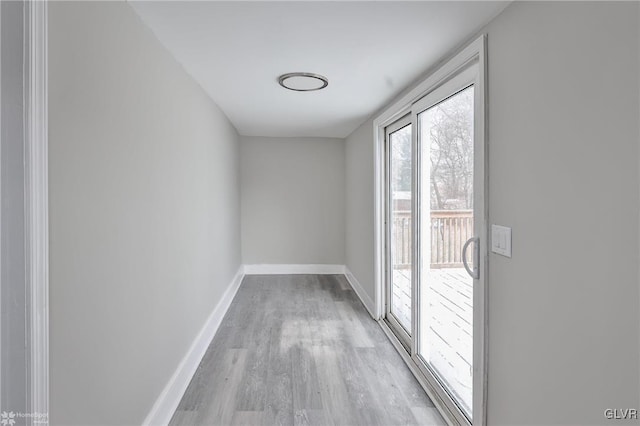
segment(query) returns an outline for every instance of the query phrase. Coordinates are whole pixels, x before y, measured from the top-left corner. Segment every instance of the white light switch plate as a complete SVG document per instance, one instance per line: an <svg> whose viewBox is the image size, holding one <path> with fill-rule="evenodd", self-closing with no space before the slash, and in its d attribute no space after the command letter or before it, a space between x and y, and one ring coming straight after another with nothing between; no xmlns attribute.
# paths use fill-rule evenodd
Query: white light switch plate
<svg viewBox="0 0 640 426"><path fill-rule="evenodd" d="M491 251L497 254L511 258L512 253L511 246L511 228L497 225L492 225L491 230Z"/></svg>

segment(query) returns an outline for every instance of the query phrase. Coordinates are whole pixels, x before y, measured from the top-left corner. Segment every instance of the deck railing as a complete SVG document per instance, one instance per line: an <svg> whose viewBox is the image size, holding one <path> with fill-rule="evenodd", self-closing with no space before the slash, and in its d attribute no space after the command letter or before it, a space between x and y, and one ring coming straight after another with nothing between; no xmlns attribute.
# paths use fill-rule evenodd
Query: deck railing
<svg viewBox="0 0 640 426"><path fill-rule="evenodd" d="M431 237L430 254L431 268L462 267L461 251L465 242L473 236L473 210L439 210L431 212L430 224L431 228ZM410 267L412 258L411 229L412 228L410 211L394 211L393 215L392 242L394 249L394 269L406 269Z"/></svg>

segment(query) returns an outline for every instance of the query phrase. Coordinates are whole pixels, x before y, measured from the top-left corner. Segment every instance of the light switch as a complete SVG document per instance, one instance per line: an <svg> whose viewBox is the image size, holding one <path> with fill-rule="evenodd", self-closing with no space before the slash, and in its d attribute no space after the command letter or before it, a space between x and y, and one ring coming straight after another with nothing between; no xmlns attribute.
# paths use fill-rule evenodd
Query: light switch
<svg viewBox="0 0 640 426"><path fill-rule="evenodd" d="M512 253L511 248L511 228L497 225L492 225L491 230L491 251L497 254L508 257L510 258Z"/></svg>

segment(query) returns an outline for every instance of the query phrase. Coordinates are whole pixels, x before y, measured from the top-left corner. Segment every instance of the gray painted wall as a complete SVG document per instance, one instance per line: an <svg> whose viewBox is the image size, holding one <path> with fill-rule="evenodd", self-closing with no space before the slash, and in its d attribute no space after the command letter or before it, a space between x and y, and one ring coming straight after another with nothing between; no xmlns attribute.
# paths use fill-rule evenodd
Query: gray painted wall
<svg viewBox="0 0 640 426"><path fill-rule="evenodd" d="M0 2L2 23L1 28L1 108L0 181L1 255L0 272L1 354L0 411L26 412L28 408L27 392L28 388L28 322L26 307L25 250L24 189L23 74L23 2ZM24 418L18 418L16 424L24 424Z"/></svg>
<svg viewBox="0 0 640 426"><path fill-rule="evenodd" d="M638 3L514 2L482 31L488 33L489 107L490 221L513 227L513 259L490 255L489 288L489 424L604 424L604 408L636 407L640 398L638 257L639 167L638 163L639 127ZM373 240L366 234L373 232L373 160L372 119L346 139L347 193L347 264L373 299Z"/></svg>
<svg viewBox="0 0 640 426"><path fill-rule="evenodd" d="M346 203L345 210L346 214L345 253L346 265L370 296L372 301L375 301L374 270L375 243L374 238L374 198L373 181L374 173L373 124L372 120L368 120L345 139L346 167Z"/></svg>
<svg viewBox="0 0 640 426"><path fill-rule="evenodd" d="M242 258L244 264L344 264L345 196L345 164L344 143L343 139L305 138L273 138L241 137L241 172Z"/></svg>
<svg viewBox="0 0 640 426"><path fill-rule="evenodd" d="M125 2L50 3L49 8L49 50L51 304L51 419L53 424L141 424L240 266L239 197L239 161L237 133L221 111L162 46Z"/></svg>
<svg viewBox="0 0 640 426"><path fill-rule="evenodd" d="M640 396L638 377L638 233L637 225L638 199L638 87L639 83L637 3L595 3L515 4L489 27L490 207L492 222L514 227L513 259L491 256L489 289L490 353L489 418L502 423L516 423L526 411L531 424L552 421L562 424L602 424L605 407L635 407ZM572 214L571 220L558 220L558 215Z"/></svg>

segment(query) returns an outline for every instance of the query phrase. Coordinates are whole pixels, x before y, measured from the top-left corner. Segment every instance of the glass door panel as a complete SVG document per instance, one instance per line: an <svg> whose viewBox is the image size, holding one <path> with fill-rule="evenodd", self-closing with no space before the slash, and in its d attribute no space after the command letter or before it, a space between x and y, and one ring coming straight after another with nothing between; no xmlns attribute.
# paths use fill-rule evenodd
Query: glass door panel
<svg viewBox="0 0 640 426"><path fill-rule="evenodd" d="M474 281L463 266L463 248L466 242L474 236L474 216L473 205L474 185L474 86L469 86L417 114L419 160L419 207L420 221L419 250L420 254L419 275L419 336L417 348L418 355L470 420L472 412L473 366L473 297ZM476 249L472 243L470 250Z"/></svg>
<svg viewBox="0 0 640 426"><path fill-rule="evenodd" d="M412 140L411 123L388 133L388 178L389 194L388 198L389 272L390 287L389 292L389 312L401 327L407 335L411 336L412 324L412 222L411 218L412 190Z"/></svg>

